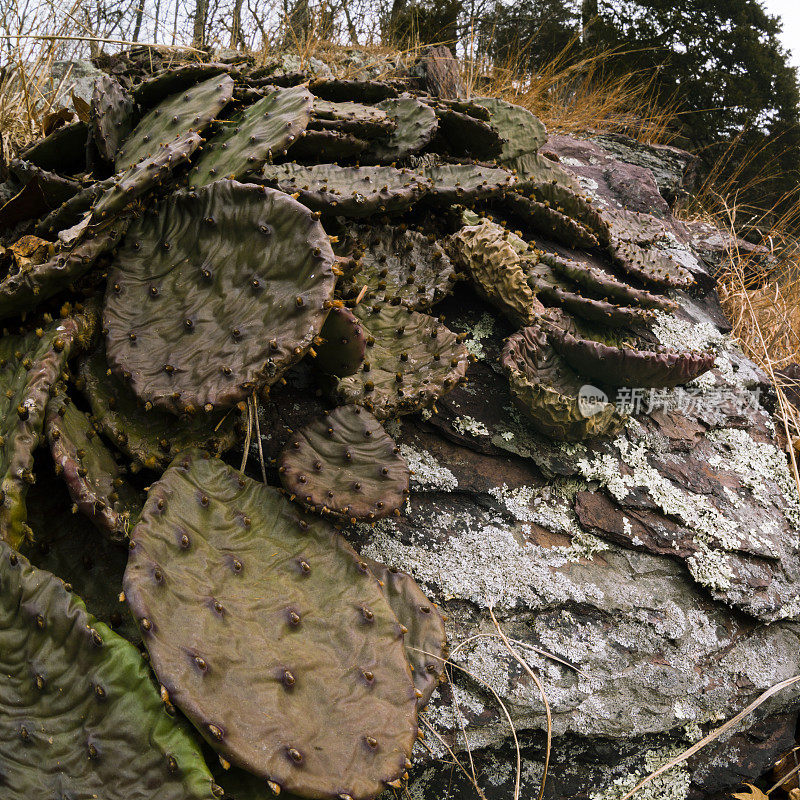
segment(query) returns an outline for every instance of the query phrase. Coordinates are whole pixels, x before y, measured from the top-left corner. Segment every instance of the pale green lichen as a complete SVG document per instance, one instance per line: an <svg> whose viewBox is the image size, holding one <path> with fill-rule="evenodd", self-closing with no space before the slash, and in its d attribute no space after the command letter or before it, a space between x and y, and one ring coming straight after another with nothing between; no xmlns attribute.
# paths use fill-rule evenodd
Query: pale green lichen
<svg viewBox="0 0 800 800"><path fill-rule="evenodd" d="M476 325L472 328L471 335L467 337L463 343L467 350L479 360L485 359L486 354L483 344L483 340L491 337L494 331L494 320L491 315L484 313Z"/></svg>
<svg viewBox="0 0 800 800"><path fill-rule="evenodd" d="M641 768L613 780L609 787L590 793L590 800L620 800L646 776L658 769L681 753L683 748L676 746L670 746L665 748L647 751L643 757ZM684 762L674 767L651 781L638 791L636 797L640 800L683 800L687 797L691 781L691 776Z"/></svg>
<svg viewBox="0 0 800 800"><path fill-rule="evenodd" d="M470 416L463 416L455 419L452 424L455 429L463 435L482 436L490 436L490 432L485 424Z"/></svg>
<svg viewBox="0 0 800 800"><path fill-rule="evenodd" d="M458 488L458 481L453 473L447 468L439 464L433 456L426 450L417 450L406 444L399 445L400 453L407 463L412 474L411 479L411 487L420 490L452 491Z"/></svg>

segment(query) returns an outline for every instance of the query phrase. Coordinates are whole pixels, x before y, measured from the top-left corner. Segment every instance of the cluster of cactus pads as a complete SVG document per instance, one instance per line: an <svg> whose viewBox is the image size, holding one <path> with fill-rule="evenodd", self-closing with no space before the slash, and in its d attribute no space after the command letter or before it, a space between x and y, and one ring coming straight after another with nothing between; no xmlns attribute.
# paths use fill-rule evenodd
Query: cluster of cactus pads
<svg viewBox="0 0 800 800"><path fill-rule="evenodd" d="M654 313L675 310L664 290L686 287L689 276L667 255L643 248L648 233L634 216L595 207L563 169L537 154L547 132L527 110L493 98L453 101L427 96L408 83L270 76L244 63L186 63L152 75L101 77L84 118L57 128L11 162L11 196L0 209L0 385L2 389L0 545L0 782L4 797L222 798L227 777L240 800L286 791L299 797L368 800L407 777L420 711L443 676L446 642L443 618L410 576L359 555L344 539L350 526L404 513L410 493L408 464L381 422L404 414L435 413L437 400L466 381L473 355L432 309L452 294L459 279L514 327L502 357L514 398L543 435L572 440L611 434L625 421L610 402L586 414L577 395L587 378L604 386L675 386L710 368L712 355L669 351L655 344L648 325ZM312 377L321 411L295 426L255 480L245 467L263 408L289 408L299 372ZM203 755L213 750L224 768L213 780ZM581 259L581 249L593 251L594 266Z"/></svg>

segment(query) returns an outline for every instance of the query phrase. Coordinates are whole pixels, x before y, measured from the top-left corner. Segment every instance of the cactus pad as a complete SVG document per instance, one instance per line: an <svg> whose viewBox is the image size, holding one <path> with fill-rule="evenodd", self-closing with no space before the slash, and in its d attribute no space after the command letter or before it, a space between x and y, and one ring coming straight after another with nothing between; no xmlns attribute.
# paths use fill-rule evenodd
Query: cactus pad
<svg viewBox="0 0 800 800"><path fill-rule="evenodd" d="M544 145L547 139L547 130L538 118L526 109L497 98L482 97L473 99L473 102L488 110L490 114L489 124L496 130L502 140L501 161L506 162L534 152Z"/></svg>
<svg viewBox="0 0 800 800"><path fill-rule="evenodd" d="M86 146L89 130L87 124L83 122L76 122L56 129L48 135L22 152L21 158L34 164L46 170L57 171L63 174L73 174L84 171L86 167Z"/></svg>
<svg viewBox="0 0 800 800"><path fill-rule="evenodd" d="M0 338L0 383L4 390L0 397L0 472L2 478L2 504L0 508L0 537L15 547L19 546L27 531L25 497L28 485L33 482L33 454L42 435L46 408L51 392L64 371L68 358L82 347L86 346L93 333L93 319L88 314L55 321L44 331L35 331L22 336L7 335Z"/></svg>
<svg viewBox="0 0 800 800"><path fill-rule="evenodd" d="M346 308L334 307L330 312L321 330L320 337L323 341L316 349L315 367L326 374L341 377L353 374L359 370L364 359L366 341L358 319Z"/></svg>
<svg viewBox="0 0 800 800"><path fill-rule="evenodd" d="M100 347L82 361L80 369L81 388L89 402L94 419L108 439L137 463L151 469L167 466L181 450L191 447L199 447L217 455L231 448L237 440L235 428L236 414L227 412L176 416L155 408L146 411L123 381L112 374L105 358L104 349Z"/></svg>
<svg viewBox="0 0 800 800"><path fill-rule="evenodd" d="M132 130L134 120L135 104L133 100L113 77L104 74L95 81L91 101L91 126L94 142L102 158L110 162L114 161L120 145Z"/></svg>
<svg viewBox="0 0 800 800"><path fill-rule="evenodd" d="M4 677L0 687L0 759L5 797L15 800L34 798L82 798L101 797L105 800L129 800L134 797L167 800L212 800L220 795L187 726L169 716L150 677L150 671L137 649L87 612L82 600L73 595L57 577L31 566L27 560L0 541L0 668Z"/></svg>
<svg viewBox="0 0 800 800"><path fill-rule="evenodd" d="M311 510L351 520L373 521L390 515L399 510L409 493L410 472L395 443L371 413L357 406L345 405L325 414L295 433L278 459L281 483L292 496Z"/></svg>
<svg viewBox="0 0 800 800"><path fill-rule="evenodd" d="M365 558L370 570L382 585L383 591L399 622L408 629L404 639L407 657L412 669L412 677L419 693L418 706L421 710L429 701L438 683L444 679L447 642L444 620L437 608L424 594L412 577L407 573L389 567L373 559Z"/></svg>
<svg viewBox="0 0 800 800"><path fill-rule="evenodd" d="M63 391L58 391L50 400L47 407L45 426L57 472L64 480L77 509L86 516L113 541L123 542L141 510L143 500L125 479L124 473L93 427L90 418L73 404Z"/></svg>
<svg viewBox="0 0 800 800"><path fill-rule="evenodd" d="M503 142L497 131L487 122L443 105L437 105L436 110L438 125L434 148L439 152L444 151L453 156L485 160L491 160L501 155Z"/></svg>
<svg viewBox="0 0 800 800"><path fill-rule="evenodd" d="M260 171L265 163L275 155L282 153L302 134L308 123L312 97L303 86L284 89L276 89L246 109L235 119L226 123L224 130L209 140L189 177L190 184L198 189L220 178L233 178L239 180L245 176Z"/></svg>
<svg viewBox="0 0 800 800"><path fill-rule="evenodd" d="M450 248L454 259L468 274L477 292L496 307L515 324L529 325L543 309L530 286L520 257L528 247L524 242L497 224L483 219L479 224L465 226L450 238Z"/></svg>
<svg viewBox="0 0 800 800"><path fill-rule="evenodd" d="M325 100L336 102L342 102L353 101L361 103L375 103L397 96L397 90L388 82L351 79L323 78L312 82L309 87L314 95Z"/></svg>
<svg viewBox="0 0 800 800"><path fill-rule="evenodd" d="M380 213L402 210L410 206L428 191L428 182L418 173L410 170L387 167L342 167L332 164L324 164L308 167L291 164L284 164L275 166L269 165L263 170L264 181L290 194L297 193L299 200L313 210L326 214L359 217Z"/></svg>
<svg viewBox="0 0 800 800"><path fill-rule="evenodd" d="M469 358L466 348L461 345L457 336L430 316L411 311L403 306L384 306L380 311L359 306L353 310L367 337L367 345L364 362L359 373L340 379L334 391L339 402L363 405L380 419L414 412L431 405L465 379Z"/></svg>
<svg viewBox="0 0 800 800"><path fill-rule="evenodd" d="M507 339L502 355L502 363L509 380L511 390L516 402L540 433L557 440L578 441L597 436L613 435L621 429L624 419L610 402L599 403L587 409L579 404L579 392L586 382L555 352L548 342L547 336L538 324L521 330Z"/></svg>
<svg viewBox="0 0 800 800"><path fill-rule="evenodd" d="M386 112L397 126L385 141L373 142L367 155L373 160L382 163L388 163L412 155L426 146L432 139L438 127L438 122L435 111L423 102L411 97L402 97L383 101L376 107Z"/></svg>
<svg viewBox="0 0 800 800"><path fill-rule="evenodd" d="M197 62L183 64L163 70L138 84L133 90L133 99L143 108L150 108L172 95L190 89L202 81L206 81L215 76L220 77L231 68L227 65L218 63L201 63Z"/></svg>
<svg viewBox="0 0 800 800"><path fill-rule="evenodd" d="M223 179L195 192L177 191L154 212L133 223L110 274L104 313L109 364L116 373L128 378L139 399L177 413L233 405L258 387L274 382L286 368L302 357L321 328L334 284L333 255L327 235L308 209L279 192Z"/></svg>
<svg viewBox="0 0 800 800"><path fill-rule="evenodd" d="M502 169L475 165L457 164L443 164L424 168L420 170L431 184L431 192L438 199L446 203L458 203L469 202L501 194L516 182L516 178L510 173Z"/></svg>
<svg viewBox="0 0 800 800"><path fill-rule="evenodd" d="M396 129L396 122L381 108L352 102L334 103L316 98L313 104L313 116L309 127L321 130L333 130L351 134L363 139L370 139L391 134Z"/></svg>
<svg viewBox="0 0 800 800"><path fill-rule="evenodd" d="M619 268L657 290L680 289L687 289L693 281L691 273L664 252L652 247L646 249L633 242L614 237L609 247L612 259Z"/></svg>
<svg viewBox="0 0 800 800"><path fill-rule="evenodd" d="M307 129L291 148L289 153L290 157L302 162L327 163L352 160L368 148L368 142L353 135L335 130L317 130Z"/></svg>
<svg viewBox="0 0 800 800"><path fill-rule="evenodd" d="M388 302L399 302L415 310L429 307L451 293L455 278L453 265L441 246L421 233L404 227L352 225L347 229L352 241L356 269L345 276L341 282L341 289L344 297L357 297L366 285L367 289L364 299L368 304Z"/></svg>
<svg viewBox="0 0 800 800"><path fill-rule="evenodd" d="M129 605L141 626L154 670L174 703L185 713L212 746L228 760L287 791L315 798L350 796L354 800L369 800L403 772L417 731L415 691L404 652L401 627L365 563L327 522L304 515L276 490L250 480L219 461L190 450L180 456L152 488L140 522L134 530L124 585Z"/></svg>
<svg viewBox="0 0 800 800"><path fill-rule="evenodd" d="M156 153L160 145L166 143L187 132L200 132L210 123L232 98L233 81L226 75L211 77L204 82L169 97L148 112L122 144L114 161L118 172Z"/></svg>
<svg viewBox="0 0 800 800"><path fill-rule="evenodd" d="M597 247L599 242L594 232L581 222L549 204L518 193L508 193L501 202L528 227L544 236L574 249L583 249Z"/></svg>

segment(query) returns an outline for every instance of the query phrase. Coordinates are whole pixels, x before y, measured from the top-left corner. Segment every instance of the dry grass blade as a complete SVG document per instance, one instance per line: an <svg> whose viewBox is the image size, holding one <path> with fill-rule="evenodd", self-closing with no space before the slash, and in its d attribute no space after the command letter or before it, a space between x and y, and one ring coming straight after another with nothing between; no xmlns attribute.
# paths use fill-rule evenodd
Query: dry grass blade
<svg viewBox="0 0 800 800"><path fill-rule="evenodd" d="M627 800L651 781L673 767L682 763L703 748L714 741L759 707L771 697L780 691L800 681L800 674L772 686L751 703L734 717L692 746L644 778L619 800Z"/></svg>
<svg viewBox="0 0 800 800"><path fill-rule="evenodd" d="M778 788L782 786L792 777L796 775L800 772L800 763L798 765L781 777L779 781L774 784L766 793L768 795Z"/></svg>

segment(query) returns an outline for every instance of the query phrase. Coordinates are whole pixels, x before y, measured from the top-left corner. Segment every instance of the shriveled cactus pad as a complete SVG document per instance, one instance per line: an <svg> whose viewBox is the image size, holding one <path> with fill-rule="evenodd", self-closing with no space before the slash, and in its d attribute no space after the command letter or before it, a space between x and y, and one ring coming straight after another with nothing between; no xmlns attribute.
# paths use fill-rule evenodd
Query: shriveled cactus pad
<svg viewBox="0 0 800 800"><path fill-rule="evenodd" d="M347 309L337 305L330 312L323 326L320 336L322 341L316 349L315 367L325 374L343 377L355 373L360 367L364 359L366 341L358 319Z"/></svg>
<svg viewBox="0 0 800 800"><path fill-rule="evenodd" d="M232 405L260 386L275 381L284 369L302 357L325 321L325 304L333 292L332 252L327 235L308 210L280 192L232 181L218 181L196 192L177 191L154 211L133 224L110 274L104 311L109 365L128 380L139 399L175 412Z"/></svg>
<svg viewBox="0 0 800 800"><path fill-rule="evenodd" d="M89 614L81 600L70 593L56 576L32 567L25 558L0 541L0 672L0 762L4 797L14 800L38 798L101 798L105 800L146 800L210 800L219 796L198 746L184 724L169 716L150 677L149 669L136 648Z"/></svg>
<svg viewBox="0 0 800 800"><path fill-rule="evenodd" d="M551 347L541 326L536 325L525 328L508 338L503 351L502 363L509 380L511 390L519 407L524 411L538 431L557 440L578 441L594 436L613 435L622 427L624 419L610 402L603 402L587 408L579 403L580 391L587 384Z"/></svg>
<svg viewBox="0 0 800 800"><path fill-rule="evenodd" d="M236 413L224 410L207 414L183 415L179 417L159 409L146 410L121 379L110 373L103 349L99 347L80 363L81 389L89 402L94 419L109 440L138 463L149 468L166 467L180 451L189 447L199 447L216 455L227 450L236 442Z"/></svg>
<svg viewBox="0 0 800 800"><path fill-rule="evenodd" d="M403 306L384 306L380 311L357 306L354 313L364 329L367 339L365 358L360 371L353 375L340 379L335 389L335 395L340 402L360 404L372 411L378 419L409 413L431 406L437 399L456 387L465 378L469 359L468 350L460 344L457 336L431 316L411 311Z"/></svg>
<svg viewBox="0 0 800 800"><path fill-rule="evenodd" d="M288 791L315 798L349 797L368 800L402 773L417 731L415 692L405 655L400 625L367 566L327 522L300 513L278 491L252 481L217 460L191 450L178 458L151 491L141 521L134 531L125 582L126 597L141 626L155 672L174 702L223 757Z"/></svg>
<svg viewBox="0 0 800 800"><path fill-rule="evenodd" d="M294 435L279 458L279 471L282 484L289 493L311 509L353 520L373 521L398 511L409 493L409 468L395 443L371 413L359 407L350 405L339 407L312 422Z"/></svg>
<svg viewBox="0 0 800 800"><path fill-rule="evenodd" d="M447 642L444 619L434 604L428 599L414 580L409 574L389 567L383 563L366 558L370 570L381 583L385 595L401 624L407 628L404 641L415 685L420 694L418 704L421 709L428 703L437 685L444 677L444 671Z"/></svg>
<svg viewBox="0 0 800 800"><path fill-rule="evenodd" d="M25 494L28 486L33 480L33 454L42 436L46 406L52 390L65 368L69 356L87 344L92 332L92 320L86 316L80 315L55 322L45 331L35 331L23 336L3 336L0 340L0 385L4 391L0 395L0 471L3 501L0 507L0 538L17 547L23 539L26 529Z"/></svg>

